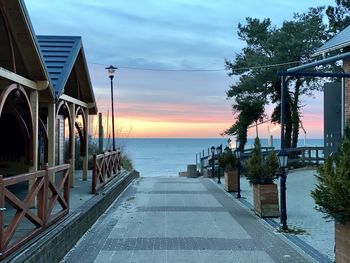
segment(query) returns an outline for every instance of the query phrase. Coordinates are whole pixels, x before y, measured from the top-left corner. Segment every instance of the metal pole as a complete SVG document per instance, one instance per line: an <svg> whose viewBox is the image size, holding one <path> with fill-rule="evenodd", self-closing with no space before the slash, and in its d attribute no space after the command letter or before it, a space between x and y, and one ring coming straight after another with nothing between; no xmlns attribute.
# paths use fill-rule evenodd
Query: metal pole
<svg viewBox="0 0 350 263"><path fill-rule="evenodd" d="M214 157L214 153L212 153L212 175L211 175L214 179L215 174L214 176L215 172L214 174L215 165L214 167L215 163L214 165L215 160Z"/></svg>
<svg viewBox="0 0 350 263"><path fill-rule="evenodd" d="M238 189L237 198L241 198L241 194L240 191L241 193L240 184L240 158L239 156L237 161L238 167L237 166L238 179Z"/></svg>
<svg viewBox="0 0 350 263"><path fill-rule="evenodd" d="M282 167L280 182L280 188L281 210L281 221L283 231L288 229L287 223L287 219L286 198L286 176L285 169L286 168ZM281 87L281 140L281 150L284 150L285 146L285 110L286 96L287 88L286 83L285 76L282 76L281 79L282 84Z"/></svg>
<svg viewBox="0 0 350 263"><path fill-rule="evenodd" d="M220 184L221 184L220 177L220 163L219 162L220 154L217 154L218 162L218 179L217 183Z"/></svg>
<svg viewBox="0 0 350 263"><path fill-rule="evenodd" d="M113 142L112 140L113 146L113 151L115 151L116 150L115 145L115 135L114 118L114 107L113 90L113 75L110 76L111 82L111 98L112 114L112 134Z"/></svg>

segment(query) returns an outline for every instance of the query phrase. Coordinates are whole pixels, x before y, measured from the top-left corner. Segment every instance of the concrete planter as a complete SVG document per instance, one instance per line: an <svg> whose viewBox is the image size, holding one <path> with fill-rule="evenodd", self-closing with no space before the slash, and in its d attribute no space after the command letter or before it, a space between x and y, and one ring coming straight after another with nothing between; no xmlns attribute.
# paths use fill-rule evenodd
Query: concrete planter
<svg viewBox="0 0 350 263"><path fill-rule="evenodd" d="M237 192L238 190L238 174L237 170L234 170L230 171L226 171L224 172L225 184L225 190L228 192Z"/></svg>
<svg viewBox="0 0 350 263"><path fill-rule="evenodd" d="M349 222L345 224L335 223L335 259L336 263L345 263L350 262L350 224Z"/></svg>
<svg viewBox="0 0 350 263"><path fill-rule="evenodd" d="M253 185L254 201L254 209L256 214L261 217L279 217L279 210L278 191L277 186L276 184L272 184L264 185L256 184L258 185Z"/></svg>

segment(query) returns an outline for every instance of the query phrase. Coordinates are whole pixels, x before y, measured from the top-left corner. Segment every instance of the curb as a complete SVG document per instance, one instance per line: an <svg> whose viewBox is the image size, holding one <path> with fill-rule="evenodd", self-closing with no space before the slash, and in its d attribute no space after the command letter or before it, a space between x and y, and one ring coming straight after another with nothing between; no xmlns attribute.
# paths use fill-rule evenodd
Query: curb
<svg viewBox="0 0 350 263"><path fill-rule="evenodd" d="M2 262L27 262L32 263L59 262L94 223L126 188L132 181L140 176L136 169L128 173L123 173L119 176L119 180L113 181L80 207L70 214L60 222L39 235L13 254L3 260Z"/></svg>

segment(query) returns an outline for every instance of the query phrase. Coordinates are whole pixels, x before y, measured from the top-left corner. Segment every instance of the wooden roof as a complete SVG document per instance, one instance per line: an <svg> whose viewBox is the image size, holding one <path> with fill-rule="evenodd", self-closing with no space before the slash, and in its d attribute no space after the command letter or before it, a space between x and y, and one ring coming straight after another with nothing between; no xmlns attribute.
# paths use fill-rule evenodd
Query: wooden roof
<svg viewBox="0 0 350 263"><path fill-rule="evenodd" d="M317 49L313 55L313 56L322 55L322 54L337 50L350 46L350 25L343 30L337 34L332 38L326 42L319 48Z"/></svg>
<svg viewBox="0 0 350 263"><path fill-rule="evenodd" d="M1 0L0 3L1 10L0 17L0 31L2 29L0 41L0 49L4 51L9 51L8 30L13 40L13 47L15 55L15 68L13 65L13 57L7 53L1 55L0 62L0 66L10 71L29 79L33 81L49 81L48 74L44 65L33 28L26 8L23 0ZM51 88L41 91L41 98L49 100L53 100L54 97Z"/></svg>
<svg viewBox="0 0 350 263"><path fill-rule="evenodd" d="M37 36L39 47L45 63L55 95L58 99L61 95L65 94L89 104L93 104L95 106L88 111L92 114L97 114L97 109L94 94L85 57L81 37L79 36Z"/></svg>

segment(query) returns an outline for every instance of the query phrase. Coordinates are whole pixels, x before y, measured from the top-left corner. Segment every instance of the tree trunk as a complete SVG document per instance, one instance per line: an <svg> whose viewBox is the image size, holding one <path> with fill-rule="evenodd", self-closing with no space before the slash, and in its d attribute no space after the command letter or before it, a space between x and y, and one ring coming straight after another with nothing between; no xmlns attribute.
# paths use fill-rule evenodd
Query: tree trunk
<svg viewBox="0 0 350 263"><path fill-rule="evenodd" d="M301 82L299 78L296 82L295 90L294 95L294 100L292 103L291 111L292 117L292 126L293 124L292 131L292 146L293 148L297 147L299 132L299 126L300 122L299 109L298 104L299 106L299 97Z"/></svg>
<svg viewBox="0 0 350 263"><path fill-rule="evenodd" d="M292 132L293 124L292 126L291 105L291 98L289 93L288 91L286 95L285 120L285 148L291 148L291 142Z"/></svg>

